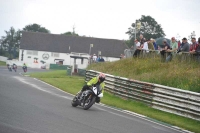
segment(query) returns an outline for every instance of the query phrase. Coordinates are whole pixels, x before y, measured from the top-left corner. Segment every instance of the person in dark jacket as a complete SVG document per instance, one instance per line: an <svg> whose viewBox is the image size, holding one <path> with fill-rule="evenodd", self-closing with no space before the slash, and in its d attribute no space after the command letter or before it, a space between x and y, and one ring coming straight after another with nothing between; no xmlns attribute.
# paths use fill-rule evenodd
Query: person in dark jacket
<svg viewBox="0 0 200 133"><path fill-rule="evenodd" d="M182 52L189 52L190 49L189 44L190 43L188 43L186 38L183 38L182 41L182 43L179 48L177 52L177 53Z"/></svg>
<svg viewBox="0 0 200 133"><path fill-rule="evenodd" d="M162 48L160 52L161 56L161 61L164 62L165 62L166 58L170 53L171 55L171 53L167 51L170 50L170 45L168 44L166 39L164 39L163 42L164 47Z"/></svg>
<svg viewBox="0 0 200 133"><path fill-rule="evenodd" d="M190 51L190 54L193 54L195 58L196 58L199 63L200 61L200 36L198 39L198 42L195 48L195 50Z"/></svg>

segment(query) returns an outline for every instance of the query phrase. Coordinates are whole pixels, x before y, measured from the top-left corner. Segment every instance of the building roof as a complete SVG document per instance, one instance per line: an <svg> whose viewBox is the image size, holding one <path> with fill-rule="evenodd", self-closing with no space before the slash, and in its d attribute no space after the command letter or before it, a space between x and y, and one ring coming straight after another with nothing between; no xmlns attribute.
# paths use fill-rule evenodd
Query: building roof
<svg viewBox="0 0 200 133"><path fill-rule="evenodd" d="M123 53L125 52L123 51L129 47L125 44L125 41L113 39L105 39L89 37L72 36L68 35L51 34L36 32L22 32L22 36L20 45L20 49L31 50L41 51L45 51L63 53L69 53L73 52L82 53L88 53L89 55L90 44L93 44L93 47L91 49L91 55L94 54L98 54L98 51L101 51L101 55L103 56L110 57L118 57Z"/></svg>

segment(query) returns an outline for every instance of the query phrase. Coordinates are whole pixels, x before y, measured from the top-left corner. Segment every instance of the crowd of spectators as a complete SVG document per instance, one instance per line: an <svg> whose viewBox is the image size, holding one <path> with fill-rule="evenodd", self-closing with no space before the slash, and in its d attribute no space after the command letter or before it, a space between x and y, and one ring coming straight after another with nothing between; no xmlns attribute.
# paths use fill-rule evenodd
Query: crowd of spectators
<svg viewBox="0 0 200 133"><path fill-rule="evenodd" d="M187 38L183 38L182 41L183 42L177 41L176 41L175 37L172 37L170 43L168 43L166 39L163 39L162 42L164 44L160 45L157 45L155 40L153 38L149 39L144 38L142 34L141 34L139 38L140 39L135 39L134 42L136 46L136 49L133 54L133 57L137 57L142 53L148 53L153 51L157 51L157 53L160 53L162 61L163 61L167 62L172 60L172 57L176 55L177 54L185 53L190 55L192 54L199 62L200 60L200 38L198 38L198 42L194 36L191 41L193 43L189 44Z"/></svg>

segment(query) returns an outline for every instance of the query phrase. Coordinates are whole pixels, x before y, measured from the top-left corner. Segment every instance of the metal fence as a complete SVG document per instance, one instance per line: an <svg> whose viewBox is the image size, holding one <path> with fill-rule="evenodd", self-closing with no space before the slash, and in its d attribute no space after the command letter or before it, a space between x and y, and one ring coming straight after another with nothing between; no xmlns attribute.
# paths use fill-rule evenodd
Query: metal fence
<svg viewBox="0 0 200 133"><path fill-rule="evenodd" d="M107 74L106 73L106 77L105 84L106 82L105 90L109 92L124 98L128 99L137 100L145 103L149 105L153 108L179 115L198 120L200 121L200 94L198 93L183 90L166 86L155 84L133 80L122 77L115 76ZM86 71L85 80L88 81L95 76L97 76L100 72L89 70L90 71Z"/></svg>

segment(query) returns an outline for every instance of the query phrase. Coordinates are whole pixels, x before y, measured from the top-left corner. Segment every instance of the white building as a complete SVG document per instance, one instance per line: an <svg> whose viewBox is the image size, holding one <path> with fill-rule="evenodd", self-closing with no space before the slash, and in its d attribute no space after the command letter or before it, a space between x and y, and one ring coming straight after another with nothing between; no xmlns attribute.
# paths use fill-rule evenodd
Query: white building
<svg viewBox="0 0 200 133"><path fill-rule="evenodd" d="M49 34L45 33L33 32L23 32L22 35L20 46L19 57L19 61L21 61L21 63L25 63L30 67L37 68L41 68L42 65L45 65L41 62L45 62L45 64L48 68L50 64L57 64L70 65L74 66L75 63L78 67L83 69L87 67L89 62L90 54L93 55L93 54L100 55L104 58L105 61L115 61L120 59L120 54L124 53L124 50L128 48L124 41L112 39L104 39L88 37L84 37L65 35ZM75 59L76 57L76 63L75 61L74 57Z"/></svg>

